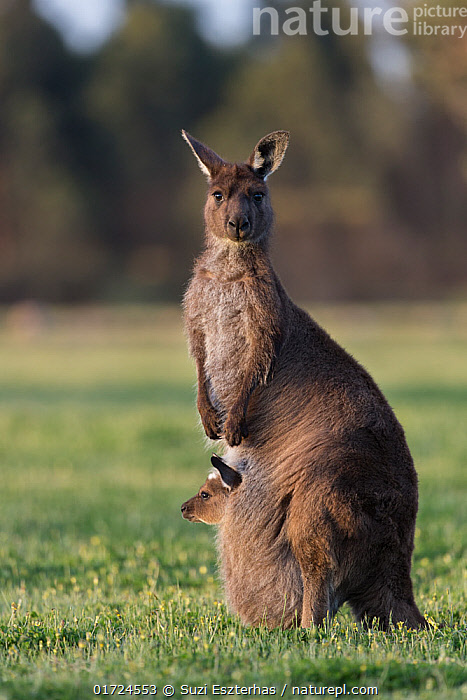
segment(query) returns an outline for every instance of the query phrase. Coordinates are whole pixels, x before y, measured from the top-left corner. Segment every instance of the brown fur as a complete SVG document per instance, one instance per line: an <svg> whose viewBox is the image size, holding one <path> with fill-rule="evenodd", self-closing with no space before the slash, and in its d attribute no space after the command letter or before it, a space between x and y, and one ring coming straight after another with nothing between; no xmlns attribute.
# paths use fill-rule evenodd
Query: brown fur
<svg viewBox="0 0 467 700"><path fill-rule="evenodd" d="M265 528L264 535L261 539L261 549L257 548L257 538L253 537L251 542L246 541L232 553L243 562L250 563L249 579L243 583L247 591L255 587L247 597L241 592L243 587L239 579L237 588L240 594L232 597L229 602L246 621L263 622L271 627L279 625L285 628L300 625L301 612L303 600L303 589L300 568L285 537L280 535L281 521L284 516L283 509L278 509L274 522L262 522ZM197 494L181 506L182 517L192 522L218 525L218 540L222 542L225 532L225 517L229 501L240 502L250 498L252 477L248 476L249 486L245 483L240 474L227 465L215 455L212 462L216 469L211 472ZM226 565L231 572L230 578L235 575L236 567L235 561L227 557ZM229 480L229 472L238 474L236 481ZM275 542L279 535L279 542Z"/></svg>
<svg viewBox="0 0 467 700"><path fill-rule="evenodd" d="M218 524L222 521L225 511L227 503L227 499L232 490L236 489L242 482L242 478L239 472L225 464L217 455L213 455L212 461L213 461L214 470L210 472L205 482L200 488L197 494L181 505L182 516L189 521L197 523L214 524Z"/></svg>
<svg viewBox="0 0 467 700"><path fill-rule="evenodd" d="M287 145L287 132L275 132L259 142L246 164L230 164L188 135L184 134L210 182L205 212L206 246L196 265L185 299L185 320L190 349L198 370L198 409L207 437L224 440L227 462L248 477L227 502L219 540L219 548L227 598L246 623L257 624L267 609L267 623L272 626L284 623L284 591L292 601L286 615L289 624L299 599L301 625L317 624L348 600L357 619L370 622L377 617L381 628L399 620L414 628L427 624L414 603L410 573L417 504L417 478L404 433L386 399L367 372L289 298L272 267L268 250L273 214L265 178L279 166Z"/></svg>

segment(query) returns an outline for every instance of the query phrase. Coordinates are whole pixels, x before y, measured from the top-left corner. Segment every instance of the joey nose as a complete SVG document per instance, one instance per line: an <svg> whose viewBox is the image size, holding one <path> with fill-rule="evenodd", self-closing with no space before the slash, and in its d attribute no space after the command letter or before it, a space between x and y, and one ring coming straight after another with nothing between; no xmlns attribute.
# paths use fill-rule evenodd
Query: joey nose
<svg viewBox="0 0 467 700"><path fill-rule="evenodd" d="M183 504L181 507L181 512L183 513L185 512L187 508L186 504Z"/></svg>

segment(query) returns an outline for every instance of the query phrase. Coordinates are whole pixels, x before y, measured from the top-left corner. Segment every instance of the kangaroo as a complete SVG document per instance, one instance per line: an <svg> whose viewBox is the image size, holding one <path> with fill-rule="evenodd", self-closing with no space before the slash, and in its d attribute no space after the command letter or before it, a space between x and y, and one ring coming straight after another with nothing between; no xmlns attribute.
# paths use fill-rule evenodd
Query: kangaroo
<svg viewBox="0 0 467 700"><path fill-rule="evenodd" d="M209 473L205 482L200 488L197 494L181 505L181 511L183 518L195 523L218 524L222 521L230 493L238 487L242 481L242 476L238 471L230 467L220 458L216 455L213 455L212 462L214 469Z"/></svg>
<svg viewBox="0 0 467 700"><path fill-rule="evenodd" d="M270 627L278 627L287 628L299 626L303 599L303 587L299 565L283 535L278 541L276 535L276 529L273 521L266 524L268 530L259 534L252 531L250 539L255 550L255 557L248 556L249 572L243 586L229 596L229 603L241 616L246 623L258 625L262 623ZM228 465L216 455L212 455L211 461L214 468L196 495L181 505L182 516L191 522L218 525L220 539L225 528L227 504L240 499L254 507L262 508L262 504L258 503L257 490L247 488L240 472ZM249 554L250 548L247 543L239 541L233 556L242 556L245 549ZM224 564L221 564L221 573L227 586Z"/></svg>
<svg viewBox="0 0 467 700"><path fill-rule="evenodd" d="M403 430L386 399L369 374L304 311L292 303L273 268L269 253L274 218L266 179L280 166L290 138L287 131L276 131L260 140L245 163L229 163L187 133L182 131L210 185L205 208L205 250L195 263L194 273L184 299L185 324L190 351L196 363L198 383L198 409L207 437L224 441L226 461L248 477L250 499L228 499L219 544L227 595L235 610L255 557L255 538L273 532L279 548L285 542L298 562L303 587L301 625L319 624L347 599L358 621L377 620L382 629L401 620L414 629L426 624L414 601L410 572L418 499L417 476Z"/></svg>

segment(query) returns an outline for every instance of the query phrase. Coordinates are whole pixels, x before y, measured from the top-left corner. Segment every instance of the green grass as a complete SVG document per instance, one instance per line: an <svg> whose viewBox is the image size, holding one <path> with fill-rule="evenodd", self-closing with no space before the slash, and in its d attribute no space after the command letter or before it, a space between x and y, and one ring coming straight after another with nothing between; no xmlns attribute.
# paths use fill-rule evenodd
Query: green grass
<svg viewBox="0 0 467 700"><path fill-rule="evenodd" d="M181 685L236 685L274 686L290 698L292 686L378 686L380 696L391 698L466 698L466 608L465 585L467 422L467 309L465 305L318 308L313 315L370 370L390 399L406 430L420 476L420 503L413 574L417 601L432 623L428 631L363 632L356 628L345 606L328 629L285 631L245 628L226 609L217 577L213 529L183 521L178 508L203 482L210 461L195 412L194 369L188 359L178 309L92 309L42 314L23 308L0 315L0 700L64 700L92 698L94 685L156 684L161 697L163 684L172 683L179 698Z"/></svg>

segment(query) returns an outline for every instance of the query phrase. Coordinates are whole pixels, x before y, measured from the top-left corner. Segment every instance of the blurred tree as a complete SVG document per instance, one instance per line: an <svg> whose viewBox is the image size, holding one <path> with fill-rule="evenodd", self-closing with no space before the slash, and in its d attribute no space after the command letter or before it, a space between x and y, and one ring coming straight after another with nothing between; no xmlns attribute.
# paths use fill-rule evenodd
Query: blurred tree
<svg viewBox="0 0 467 700"><path fill-rule="evenodd" d="M86 197L86 180L80 177L79 165L86 148L81 152L80 145L89 143L89 134L76 132L75 125L79 93L90 69L90 62L70 55L65 49L57 33L35 16L26 0L18 0L3 8L0 17L0 162L0 292L3 299L31 296L71 300L90 293L103 264L101 252L95 239L92 212Z"/></svg>
<svg viewBox="0 0 467 700"><path fill-rule="evenodd" d="M449 27L465 24L465 18L459 22L459 16L448 16L456 8L465 8L465 2L457 0L441 0L438 6L447 10L446 17L423 17L424 34L407 37L411 51L413 91L410 115L403 138L404 148L401 157L393 160L388 169L387 190L393 196L394 212L404 227L407 241L414 249L414 265L418 278L415 282L429 295L445 294L467 289L467 138L467 42L456 33L448 35L436 34L434 27L441 25ZM427 5L418 3L422 11Z"/></svg>

